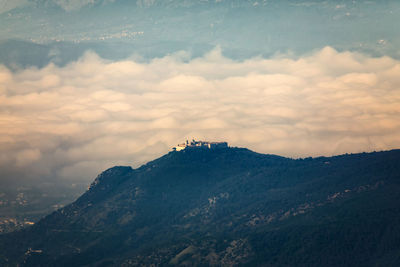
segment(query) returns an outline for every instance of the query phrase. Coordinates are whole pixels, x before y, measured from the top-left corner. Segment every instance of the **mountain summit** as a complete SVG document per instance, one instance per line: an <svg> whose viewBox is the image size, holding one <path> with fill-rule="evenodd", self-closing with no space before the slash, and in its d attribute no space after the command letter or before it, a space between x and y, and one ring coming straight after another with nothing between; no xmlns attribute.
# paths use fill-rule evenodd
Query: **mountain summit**
<svg viewBox="0 0 400 267"><path fill-rule="evenodd" d="M219 147L215 149L198 148L171 152L136 169L121 166L110 168L99 175L84 194L73 203L52 213L33 226L20 231L0 236L0 266L167 266L171 265L192 266L344 266L399 266L400 259L400 150L303 159L296 160L273 155L264 155L240 148Z"/></svg>

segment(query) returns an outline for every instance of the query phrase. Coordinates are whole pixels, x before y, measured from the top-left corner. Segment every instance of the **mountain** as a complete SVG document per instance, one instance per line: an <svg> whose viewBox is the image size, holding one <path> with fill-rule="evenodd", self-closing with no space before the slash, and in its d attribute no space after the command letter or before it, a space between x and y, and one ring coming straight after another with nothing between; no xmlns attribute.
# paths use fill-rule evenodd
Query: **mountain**
<svg viewBox="0 0 400 267"><path fill-rule="evenodd" d="M400 16L400 3L396 1L375 2L371 1L315 1L293 0L288 1L244 0L113 0L19 0L0 2L0 63L12 69L31 67L41 68L50 63L63 66L80 58L85 51L93 51L103 58L115 61L130 58L150 60L182 51L189 53L192 58L200 57L216 47L221 47L224 56L240 61L255 57L269 58L284 55L296 57L309 54L328 46L332 47L339 51L355 51L374 56L387 56L399 59L398 49L400 45L399 32L396 22Z"/></svg>
<svg viewBox="0 0 400 267"><path fill-rule="evenodd" d="M171 265L192 266L400 266L400 150L302 159L291 159L273 155L260 154L241 148L202 149L198 148L169 153L136 169L119 166L108 169L99 175L84 194L73 203L50 214L31 227L12 233L0 235L0 266L107 266L167 266Z"/></svg>

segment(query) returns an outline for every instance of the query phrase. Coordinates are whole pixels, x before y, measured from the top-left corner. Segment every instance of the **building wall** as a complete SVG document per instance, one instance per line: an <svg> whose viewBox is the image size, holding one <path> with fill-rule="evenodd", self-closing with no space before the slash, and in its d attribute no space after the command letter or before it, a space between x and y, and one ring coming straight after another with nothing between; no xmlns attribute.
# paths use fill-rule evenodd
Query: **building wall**
<svg viewBox="0 0 400 267"><path fill-rule="evenodd" d="M173 150L178 151L180 151L186 149L187 147L191 148L202 147L211 149L218 148L224 148L228 147L228 143L226 142L211 142L197 141L193 140L190 144L187 142L183 144L180 144L173 148Z"/></svg>

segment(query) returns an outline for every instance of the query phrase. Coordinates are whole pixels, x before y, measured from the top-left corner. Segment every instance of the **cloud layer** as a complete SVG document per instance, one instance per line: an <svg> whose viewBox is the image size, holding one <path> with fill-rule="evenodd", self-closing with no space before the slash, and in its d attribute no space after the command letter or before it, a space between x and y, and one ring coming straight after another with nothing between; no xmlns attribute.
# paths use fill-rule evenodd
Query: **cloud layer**
<svg viewBox="0 0 400 267"><path fill-rule="evenodd" d="M130 60L111 62L102 59L92 53L88 53L78 61L63 67L51 65L41 69L32 68L13 72L0 66L0 177L46 177L72 179L92 179L98 172L113 165L122 164L135 166L167 152L175 144L189 138L227 141L233 146L247 147L258 152L278 154L293 157L301 157L400 148L400 61L387 57L375 58L351 52L338 52L329 46L312 54L298 58L279 56L270 59L254 58L239 62L224 58L218 48L200 58L188 60L188 55L182 53L153 60L147 63Z"/></svg>

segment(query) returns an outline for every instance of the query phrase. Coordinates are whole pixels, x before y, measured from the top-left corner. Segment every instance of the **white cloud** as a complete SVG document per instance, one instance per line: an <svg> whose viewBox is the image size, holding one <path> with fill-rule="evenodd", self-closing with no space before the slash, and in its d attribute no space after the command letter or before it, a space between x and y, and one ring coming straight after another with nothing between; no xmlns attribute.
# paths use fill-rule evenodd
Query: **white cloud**
<svg viewBox="0 0 400 267"><path fill-rule="evenodd" d="M247 147L258 152L278 154L291 157L324 155L400 148L400 62L389 57L373 58L359 53L341 52L328 47L309 55L295 59L283 56L268 59L254 58L239 62L223 57L218 48L203 57L188 61L183 53L154 60L148 63L141 63L128 60L117 62L109 62L90 52L78 61L61 68L51 64L42 69L30 68L13 73L4 67L0 67L0 169L8 174L24 172L26 176L41 176L91 179L101 170L114 165L137 165L167 152L175 144L187 138L228 141L231 145Z"/></svg>

